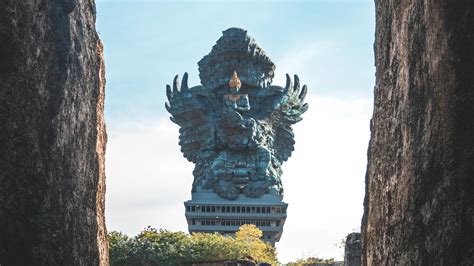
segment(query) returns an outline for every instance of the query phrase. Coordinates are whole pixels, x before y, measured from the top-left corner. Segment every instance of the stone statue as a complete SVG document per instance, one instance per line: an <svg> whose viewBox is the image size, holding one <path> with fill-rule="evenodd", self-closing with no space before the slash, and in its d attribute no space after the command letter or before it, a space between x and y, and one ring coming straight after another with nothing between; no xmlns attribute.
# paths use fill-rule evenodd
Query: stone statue
<svg viewBox="0 0 474 266"><path fill-rule="evenodd" d="M189 88L187 82L188 76L185 72L180 86L176 75L172 88L167 84L167 95L169 102L164 106L172 116L171 120L180 126L179 144L185 158L195 163L193 189L212 190L222 198L234 200L241 194L251 198L257 198L268 192L283 196L283 190L280 178L282 174L281 165L290 157L294 147L294 135L291 125L300 121L302 115L309 107L304 101L307 90L306 86L300 87L299 78L295 75L293 85L288 74L285 88L271 85L274 75L275 65L244 29L230 28L224 32L210 53L198 63L202 85Z"/></svg>

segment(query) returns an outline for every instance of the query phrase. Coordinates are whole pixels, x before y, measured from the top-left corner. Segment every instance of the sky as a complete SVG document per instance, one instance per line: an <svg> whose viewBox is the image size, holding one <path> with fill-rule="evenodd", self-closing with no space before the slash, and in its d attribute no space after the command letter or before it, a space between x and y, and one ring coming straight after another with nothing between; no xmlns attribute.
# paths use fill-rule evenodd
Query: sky
<svg viewBox="0 0 474 266"><path fill-rule="evenodd" d="M292 1L164 1L159 0L137 1L97 0L97 29L104 44L106 69L106 122L108 137L106 160L107 187L106 198L106 222L109 231L116 230L133 236L147 226L187 232L183 202L191 198L192 173L193 165L182 156L178 142L178 126L172 123L164 107L166 99L165 86L171 83L174 76L189 72L189 86L200 85L197 62L209 52L224 30L231 27L245 28L276 64L276 75L272 84L285 86L285 73L298 74L301 83L308 85L307 101L310 107L303 117L303 121L294 126L296 145L292 156L283 166L284 201L289 204L283 236L277 246L280 262L286 262L310 256L343 258L343 250L335 245L350 232L359 231L363 210L364 182L367 148L370 135L369 122L371 118L375 69L373 57L374 23L374 5L372 0Z"/></svg>

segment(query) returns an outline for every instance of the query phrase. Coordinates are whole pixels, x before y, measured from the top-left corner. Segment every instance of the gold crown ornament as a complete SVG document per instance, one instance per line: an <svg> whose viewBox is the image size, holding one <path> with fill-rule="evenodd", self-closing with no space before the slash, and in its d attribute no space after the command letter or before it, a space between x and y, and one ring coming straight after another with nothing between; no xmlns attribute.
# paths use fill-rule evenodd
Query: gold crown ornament
<svg viewBox="0 0 474 266"><path fill-rule="evenodd" d="M230 89L231 88L240 89L241 85L241 82L237 75L237 72L234 70L233 74L229 82Z"/></svg>

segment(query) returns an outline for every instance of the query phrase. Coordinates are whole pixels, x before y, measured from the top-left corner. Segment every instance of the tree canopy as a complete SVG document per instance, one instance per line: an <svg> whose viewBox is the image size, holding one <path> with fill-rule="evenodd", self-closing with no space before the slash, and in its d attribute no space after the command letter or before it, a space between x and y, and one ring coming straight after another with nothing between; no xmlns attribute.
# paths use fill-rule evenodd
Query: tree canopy
<svg viewBox="0 0 474 266"><path fill-rule="evenodd" d="M218 261L231 260L249 259L258 263L263 262L273 264L277 264L277 257L275 248L261 240L262 232L254 225L242 225L236 235L236 237L224 236L217 233L196 233L189 235L182 232L173 232L166 230L148 227L134 237L128 237L127 235L114 231L108 234L110 260L110 265L170 265L185 264L193 262Z"/></svg>

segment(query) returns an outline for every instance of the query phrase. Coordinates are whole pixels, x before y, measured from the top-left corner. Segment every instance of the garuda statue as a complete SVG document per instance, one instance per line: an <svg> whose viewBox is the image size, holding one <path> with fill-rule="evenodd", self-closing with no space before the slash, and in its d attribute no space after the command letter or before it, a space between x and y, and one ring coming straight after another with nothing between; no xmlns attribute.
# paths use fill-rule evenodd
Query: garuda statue
<svg viewBox="0 0 474 266"><path fill-rule="evenodd" d="M280 178L282 174L281 165L291 156L295 142L291 125L301 121L301 116L309 107L304 101L307 90L306 86L301 87L298 77L294 75L294 85L287 74L285 87L270 85L274 76L275 65L267 55L243 29L231 28L226 30L208 55L198 62L202 86L189 87L187 83L188 76L185 72L180 86L177 75L172 86L167 85L167 95L169 102L165 105L168 112L172 115L171 120L180 126L179 144L184 157L195 164L193 189L212 190L223 198L231 200L237 199L240 194L256 199L269 192L283 196L283 190Z"/></svg>

